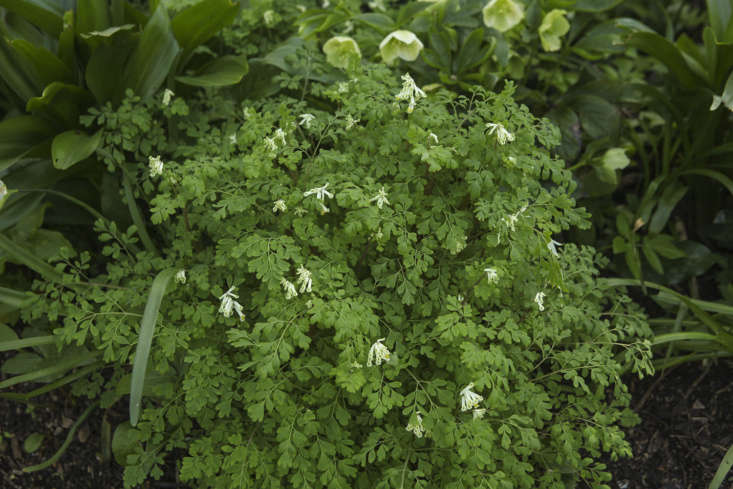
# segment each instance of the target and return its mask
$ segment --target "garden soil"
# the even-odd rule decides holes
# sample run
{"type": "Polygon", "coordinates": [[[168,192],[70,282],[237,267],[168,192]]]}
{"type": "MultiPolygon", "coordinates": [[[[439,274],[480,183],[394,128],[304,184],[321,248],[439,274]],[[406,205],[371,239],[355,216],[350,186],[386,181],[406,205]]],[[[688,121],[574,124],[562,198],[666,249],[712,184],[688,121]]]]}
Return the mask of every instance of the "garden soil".
{"type": "MultiPolygon", "coordinates": [[[[733,442],[733,363],[718,362],[709,364],[689,364],[669,370],[664,374],[641,380],[630,377],[626,379],[633,394],[634,404],[642,419],[642,424],[629,430],[627,436],[633,448],[634,458],[608,463],[614,477],[610,489],[706,489],[727,449],[733,442]]],[[[65,439],[69,427],[86,408],[84,403],[70,396],[67,391],[60,390],[37,399],[31,409],[23,404],[0,399],[0,474],[0,489],[122,489],[122,469],[112,461],[103,461],[101,440],[102,412],[97,411],[81,426],[63,457],[49,468],[35,473],[24,473],[21,468],[42,462],[52,455],[65,439]],[[22,442],[32,433],[43,433],[45,437],[42,447],[32,453],[25,453],[22,442]]],[[[188,489],[176,479],[174,466],[172,463],[161,480],[148,482],[143,487],[188,489]]],[[[119,403],[105,413],[113,425],[125,419],[125,405],[119,403]]],[[[733,489],[733,476],[729,476],[720,489],[733,489]]]]}

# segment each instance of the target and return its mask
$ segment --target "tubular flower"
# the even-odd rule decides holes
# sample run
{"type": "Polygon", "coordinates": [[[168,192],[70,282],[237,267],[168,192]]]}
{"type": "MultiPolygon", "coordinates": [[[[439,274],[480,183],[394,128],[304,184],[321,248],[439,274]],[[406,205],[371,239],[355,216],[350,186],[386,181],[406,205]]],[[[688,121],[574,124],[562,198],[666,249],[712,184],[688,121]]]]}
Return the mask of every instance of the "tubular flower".
{"type": "Polygon", "coordinates": [[[327,196],[330,200],[334,196],[332,193],[327,191],[326,189],[329,184],[330,183],[326,183],[323,187],[317,187],[304,192],[304,197],[310,196],[315,194],[317,199],[323,201],[327,196]]]}
{"type": "Polygon", "coordinates": [[[539,311],[544,311],[544,303],[543,303],[545,296],[544,292],[539,292],[535,295],[534,302],[537,304],[539,311]]]}
{"type": "Polygon", "coordinates": [[[297,270],[298,278],[297,282],[301,285],[299,291],[301,294],[305,292],[311,292],[312,284],[312,276],[311,272],[301,265],[297,270]]]}
{"type": "Polygon", "coordinates": [[[155,177],[163,174],[164,165],[160,157],[161,156],[149,156],[149,171],[150,177],[155,177]]]}
{"type": "Polygon", "coordinates": [[[548,242],[547,246],[548,250],[552,253],[553,256],[558,257],[559,257],[559,255],[557,251],[557,246],[562,246],[562,243],[560,243],[552,239],[548,242]]]}
{"type": "Polygon", "coordinates": [[[483,270],[487,273],[487,279],[489,284],[494,283],[498,281],[498,273],[496,269],[492,268],[487,268],[483,270]]]}
{"type": "Polygon", "coordinates": [[[286,299],[289,300],[297,296],[298,294],[296,290],[295,285],[283,277],[281,280],[281,284],[286,294],[286,299]]]}
{"type": "Polygon", "coordinates": [[[415,415],[415,423],[409,422],[405,430],[412,432],[418,438],[422,438],[424,434],[425,430],[422,424],[422,418],[418,410],[415,415]]]}
{"type": "Polygon", "coordinates": [[[374,365],[380,366],[383,361],[388,362],[390,358],[390,351],[382,343],[386,338],[381,338],[376,341],[371,347],[368,355],[367,366],[370,367],[374,365]]]}
{"type": "Polygon", "coordinates": [[[279,199],[273,202],[273,212],[275,213],[279,211],[281,212],[285,212],[287,210],[287,206],[284,200],[283,199],[279,199]]]}
{"type": "Polygon", "coordinates": [[[175,278],[176,282],[180,283],[181,284],[185,284],[186,282],[186,271],[182,269],[183,270],[180,270],[176,273],[175,278]]]}
{"type": "Polygon", "coordinates": [[[473,419],[482,419],[484,416],[486,412],[486,410],[485,408],[481,408],[479,409],[474,409],[473,412],[473,419]]]}
{"type": "Polygon", "coordinates": [[[503,145],[509,142],[514,141],[515,137],[512,133],[507,130],[501,123],[487,123],[486,126],[489,130],[489,134],[495,134],[499,144],[503,145]]]}
{"type": "Polygon", "coordinates": [[[383,205],[385,204],[389,205],[389,202],[387,198],[387,194],[384,189],[384,187],[382,187],[379,191],[377,195],[371,199],[370,198],[370,202],[372,202],[376,201],[378,209],[382,209],[383,205]]]}
{"type": "Polygon", "coordinates": [[[165,89],[163,93],[162,103],[164,106],[168,106],[170,104],[171,98],[175,95],[173,91],[169,89],[165,89]]]}
{"type": "Polygon", "coordinates": [[[420,52],[423,48],[423,44],[417,36],[413,32],[405,30],[398,30],[391,33],[384,38],[379,45],[379,49],[383,59],[389,66],[398,58],[408,61],[412,61],[416,60],[420,52]]]}
{"type": "Polygon", "coordinates": [[[413,112],[417,100],[427,97],[426,96],[425,92],[418,87],[408,72],[402,76],[403,84],[402,90],[395,96],[395,100],[401,101],[405,100],[409,101],[407,112],[408,114],[413,112]]]}
{"type": "Polygon", "coordinates": [[[232,286],[221,296],[219,298],[221,302],[219,312],[227,318],[231,317],[232,312],[236,312],[241,322],[244,321],[245,317],[242,306],[234,299],[238,299],[238,295],[234,294],[233,291],[236,287],[232,286]]]}
{"type": "Polygon", "coordinates": [[[306,128],[310,128],[310,126],[311,122],[315,119],[315,115],[308,113],[304,113],[299,116],[300,118],[299,125],[305,126],[306,128]]]}
{"type": "Polygon", "coordinates": [[[461,411],[466,411],[477,408],[480,402],[484,400],[483,396],[476,393],[471,390],[474,386],[474,383],[470,383],[460,392],[461,400],[461,411]]]}
{"type": "Polygon", "coordinates": [[[323,45],[323,51],[326,55],[327,62],[333,66],[342,69],[346,69],[357,64],[361,58],[361,53],[358,45],[356,41],[350,37],[346,36],[334,36],[323,45]]]}
{"type": "Polygon", "coordinates": [[[482,10],[483,17],[483,21],[486,27],[493,28],[501,32],[506,32],[521,22],[524,17],[524,13],[522,5],[512,0],[490,0],[482,10]]]}

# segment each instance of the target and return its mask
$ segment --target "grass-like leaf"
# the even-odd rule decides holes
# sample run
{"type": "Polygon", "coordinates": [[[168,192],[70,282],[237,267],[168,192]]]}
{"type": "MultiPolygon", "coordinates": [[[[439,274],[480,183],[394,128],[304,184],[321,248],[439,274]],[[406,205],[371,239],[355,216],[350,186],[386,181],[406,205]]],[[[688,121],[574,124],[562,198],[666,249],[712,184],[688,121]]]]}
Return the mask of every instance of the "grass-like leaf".
{"type": "Polygon", "coordinates": [[[143,314],[133,367],[130,394],[130,401],[129,408],[131,425],[135,427],[139,418],[146,370],[153,336],[161,302],[170,281],[176,272],[176,269],[166,269],[158,274],[153,282],[143,314]]]}
{"type": "Polygon", "coordinates": [[[727,451],[716,472],[713,479],[710,484],[708,489],[718,489],[724,481],[728,473],[733,466],[733,444],[727,451]]]}

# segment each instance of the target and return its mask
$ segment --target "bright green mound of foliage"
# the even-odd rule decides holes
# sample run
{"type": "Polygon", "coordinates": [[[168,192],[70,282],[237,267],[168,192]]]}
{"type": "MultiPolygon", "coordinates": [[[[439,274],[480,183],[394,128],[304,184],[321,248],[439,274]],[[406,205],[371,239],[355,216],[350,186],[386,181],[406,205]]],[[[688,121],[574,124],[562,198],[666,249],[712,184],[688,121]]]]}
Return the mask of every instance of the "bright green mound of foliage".
{"type": "MultiPolygon", "coordinates": [[[[163,299],[153,341],[140,423],[116,430],[116,456],[127,465],[125,479],[128,487],[160,474],[165,456],[180,453],[180,478],[201,488],[259,488],[566,488],[581,480],[598,489],[610,478],[598,457],[631,455],[620,427],[635,422],[621,372],[648,370],[647,324],[628,298],[604,286],[597,276],[601,260],[593,249],[557,244],[551,239],[567,228],[587,225],[585,212],[573,207],[571,175],[548,150],[558,143],[559,131],[513,102],[511,84],[500,94],[477,91],[467,98],[442,91],[426,94],[398,80],[384,67],[368,65],[352,79],[329,87],[309,85],[302,100],[282,96],[238,107],[211,94],[199,101],[125,102],[119,110],[96,112],[84,122],[105,134],[99,152],[111,169],[160,155],[160,162],[137,174],[156,225],[150,232],[162,253],[138,252],[133,228],[126,234],[99,222],[110,263],[96,278],[88,255],[67,257],[62,267],[69,280],[107,284],[63,293],[63,301],[48,301],[24,314],[64,320],[56,335],[100,351],[115,369],[101,403],[107,407],[129,391],[129,367],[148,290],[154,276],[163,269],[183,270],[163,299]]],[[[103,381],[99,376],[76,389],[95,396],[103,381]]],[[[47,285],[46,295],[57,298],[57,286],[47,285]]]]}

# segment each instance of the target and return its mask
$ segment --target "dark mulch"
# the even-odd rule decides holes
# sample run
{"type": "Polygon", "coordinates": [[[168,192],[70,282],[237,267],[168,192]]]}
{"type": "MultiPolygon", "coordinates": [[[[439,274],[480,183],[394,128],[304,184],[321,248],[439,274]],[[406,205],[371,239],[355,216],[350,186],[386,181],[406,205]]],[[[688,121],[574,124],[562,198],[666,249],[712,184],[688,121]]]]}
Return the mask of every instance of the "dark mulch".
{"type": "MultiPolygon", "coordinates": [[[[642,380],[627,378],[643,423],[630,430],[628,436],[634,451],[634,458],[609,464],[615,480],[610,483],[612,489],[706,489],[726,450],[733,442],[733,364],[721,362],[716,364],[687,364],[668,371],[663,377],[657,376],[642,380]]],[[[39,463],[51,456],[64,440],[69,427],[87,406],[62,390],[37,399],[34,408],[30,411],[22,404],[0,399],[0,433],[9,433],[11,438],[0,438],[0,487],[4,489],[122,489],[122,469],[113,462],[103,462],[101,452],[101,410],[92,414],[78,432],[64,456],[50,468],[30,474],[22,472],[23,467],[39,463]],[[43,445],[36,453],[28,454],[23,449],[23,440],[34,431],[47,435],[43,445]]],[[[151,482],[148,487],[183,488],[176,484],[174,471],[170,470],[161,481],[151,482]]],[[[729,476],[721,489],[733,489],[733,476],[729,476]]],[[[112,414],[116,418],[121,417],[121,408],[112,414]]]]}

